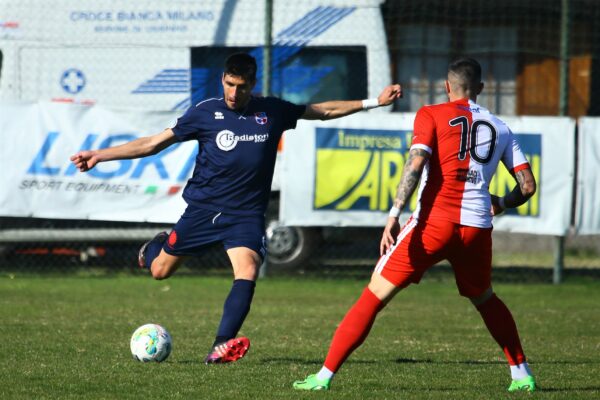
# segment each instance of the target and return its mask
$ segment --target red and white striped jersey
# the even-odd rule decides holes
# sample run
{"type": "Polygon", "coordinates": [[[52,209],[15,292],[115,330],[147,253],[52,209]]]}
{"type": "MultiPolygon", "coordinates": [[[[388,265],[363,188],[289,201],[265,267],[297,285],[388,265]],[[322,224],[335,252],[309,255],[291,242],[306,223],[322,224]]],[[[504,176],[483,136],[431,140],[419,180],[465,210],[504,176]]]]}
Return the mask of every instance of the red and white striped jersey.
{"type": "Polygon", "coordinates": [[[461,99],[456,101],[422,107],[416,114],[411,148],[418,148],[427,151],[431,156],[423,171],[418,194],[418,204],[413,216],[417,219],[425,221],[432,218],[449,220],[462,225],[486,228],[492,226],[491,203],[489,191],[489,184],[501,160],[509,170],[516,172],[530,166],[514,136],[506,124],[486,109],[467,99],[461,99]]]}

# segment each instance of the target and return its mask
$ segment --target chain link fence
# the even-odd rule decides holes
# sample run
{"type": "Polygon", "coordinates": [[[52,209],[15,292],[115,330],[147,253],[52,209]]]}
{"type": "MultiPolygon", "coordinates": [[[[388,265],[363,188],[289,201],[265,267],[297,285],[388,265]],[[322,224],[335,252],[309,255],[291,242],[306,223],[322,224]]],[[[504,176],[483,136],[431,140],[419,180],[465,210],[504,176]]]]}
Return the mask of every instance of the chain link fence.
{"type": "MultiPolygon", "coordinates": [[[[0,270],[10,273],[62,272],[91,274],[122,273],[139,273],[137,266],[137,255],[140,245],[155,233],[170,227],[158,224],[139,224],[102,221],[27,219],[1,218],[2,230],[21,230],[26,236],[3,241],[0,245],[0,270]],[[61,240],[60,232],[66,229],[80,231],[83,238],[76,240],[61,240]],[[39,229],[43,232],[39,238],[34,235],[39,229]],[[54,236],[49,232],[55,231],[58,235],[54,236]]],[[[382,228],[333,228],[315,228],[310,234],[315,236],[300,260],[292,265],[270,261],[263,266],[265,275],[320,276],[324,277],[365,278],[370,275],[377,260],[382,228]]],[[[493,262],[496,279],[551,282],[556,254],[556,238],[552,236],[495,232],[493,236],[493,262]]],[[[600,255],[598,250],[599,236],[568,236],[565,241],[564,255],[565,277],[590,277],[597,278],[600,273],[600,255]]],[[[180,269],[179,274],[229,275],[230,263],[224,250],[219,244],[206,249],[201,256],[188,259],[180,269]]],[[[449,274],[450,268],[446,262],[430,270],[434,276],[449,274]]]]}
{"type": "MultiPolygon", "coordinates": [[[[331,37],[335,23],[342,27],[351,13],[343,1],[309,1],[301,13],[292,3],[275,1],[272,34],[273,43],[271,93],[299,103],[324,101],[330,98],[364,98],[375,95],[386,80],[402,83],[405,97],[394,105],[394,112],[414,112],[424,104],[446,101],[443,84],[449,60],[465,54],[478,58],[483,65],[485,88],[479,102],[499,115],[567,115],[575,117],[600,115],[600,8],[595,0],[541,0],[492,2],[481,0],[403,0],[369,1],[383,19],[365,19],[361,32],[378,30],[382,21],[384,35],[376,47],[384,52],[386,62],[371,63],[365,46],[353,44],[350,36],[358,27],[339,28],[347,37],[331,37]],[[286,66],[286,75],[276,69],[286,66]]],[[[220,94],[219,77],[222,59],[232,51],[251,51],[262,64],[262,50],[252,43],[264,41],[264,2],[218,2],[225,17],[218,17],[205,1],[181,1],[178,8],[161,1],[136,1],[125,6],[118,2],[105,2],[101,8],[67,0],[53,2],[0,0],[0,80],[3,98],[17,97],[23,100],[52,100],[138,109],[183,110],[197,100],[220,94]],[[86,92],[76,92],[81,84],[78,74],[63,76],[52,49],[59,42],[67,45],[65,56],[75,64],[92,59],[112,77],[86,92]],[[214,20],[214,32],[190,38],[188,21],[195,19],[214,20]],[[85,42],[86,29],[96,29],[94,43],[85,42]],[[67,21],[79,31],[67,35],[62,28],[67,21]],[[14,38],[27,42],[26,46],[14,52],[14,38]],[[151,44],[142,38],[144,33],[158,33],[151,44]],[[243,24],[232,23],[241,14],[248,16],[243,24]],[[24,68],[19,69],[9,57],[18,57],[24,68]],[[24,14],[35,8],[37,17],[28,19],[24,14]],[[53,76],[62,74],[61,87],[53,76]]],[[[4,217],[0,219],[0,268],[5,271],[115,272],[136,271],[138,247],[155,233],[169,227],[162,224],[4,217]]],[[[266,265],[267,274],[283,273],[339,277],[368,276],[377,260],[381,228],[340,228],[326,227],[272,232],[279,240],[270,247],[275,252],[293,252],[299,241],[305,247],[292,261],[273,257],[266,265]]],[[[497,273],[512,279],[530,278],[550,281],[558,250],[556,238],[544,235],[518,235],[494,232],[494,263],[497,273]]],[[[600,236],[569,236],[565,240],[564,254],[565,274],[595,275],[600,269],[600,236]]],[[[187,261],[180,272],[195,274],[229,274],[229,261],[219,245],[207,249],[204,256],[187,261]]],[[[450,267],[443,265],[434,270],[448,272],[450,267]]]]}
{"type": "Polygon", "coordinates": [[[498,115],[569,115],[573,117],[598,114],[600,42],[600,30],[596,22],[600,12],[597,2],[593,0],[541,0],[492,2],[479,0],[442,1],[438,0],[414,0],[398,1],[388,0],[382,7],[386,27],[394,78],[404,84],[407,99],[398,105],[398,110],[415,110],[421,105],[445,101],[443,84],[447,62],[457,56],[467,54],[476,58],[482,63],[485,88],[478,101],[498,115]]]}

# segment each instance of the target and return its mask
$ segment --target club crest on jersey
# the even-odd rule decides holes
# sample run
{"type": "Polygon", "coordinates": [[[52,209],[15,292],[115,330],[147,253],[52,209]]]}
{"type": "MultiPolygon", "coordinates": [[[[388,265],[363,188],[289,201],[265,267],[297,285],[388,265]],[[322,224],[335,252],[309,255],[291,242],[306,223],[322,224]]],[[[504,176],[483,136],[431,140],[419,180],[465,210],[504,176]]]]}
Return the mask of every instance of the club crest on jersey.
{"type": "Polygon", "coordinates": [[[265,125],[268,121],[267,114],[264,112],[258,112],[256,113],[255,114],[255,119],[257,123],[261,125],[265,125]]]}

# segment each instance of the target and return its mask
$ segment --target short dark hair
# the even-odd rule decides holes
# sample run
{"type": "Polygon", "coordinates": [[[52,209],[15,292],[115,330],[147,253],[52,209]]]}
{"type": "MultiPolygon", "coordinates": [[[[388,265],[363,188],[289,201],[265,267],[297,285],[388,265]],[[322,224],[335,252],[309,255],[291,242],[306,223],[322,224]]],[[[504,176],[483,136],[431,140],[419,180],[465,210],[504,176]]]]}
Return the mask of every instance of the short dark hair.
{"type": "Polygon", "coordinates": [[[257,65],[255,58],[250,55],[246,53],[235,53],[226,58],[224,69],[224,73],[227,74],[241,77],[248,82],[252,82],[256,80],[257,65]]]}
{"type": "Polygon", "coordinates": [[[464,89],[474,89],[481,83],[482,73],[481,65],[475,59],[468,57],[462,57],[450,62],[448,69],[448,74],[452,73],[458,78],[460,86],[464,89]]]}

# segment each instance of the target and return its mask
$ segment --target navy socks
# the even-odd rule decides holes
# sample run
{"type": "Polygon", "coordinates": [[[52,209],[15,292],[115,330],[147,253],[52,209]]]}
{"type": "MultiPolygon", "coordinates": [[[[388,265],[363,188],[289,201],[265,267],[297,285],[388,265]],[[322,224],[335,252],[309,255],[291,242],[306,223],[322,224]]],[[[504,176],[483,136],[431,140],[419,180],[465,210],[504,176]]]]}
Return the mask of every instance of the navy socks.
{"type": "Polygon", "coordinates": [[[213,346],[224,342],[235,337],[240,329],[250,309],[256,283],[250,280],[238,279],[233,282],[231,290],[224,304],[224,308],[222,317],[213,346]]]}

